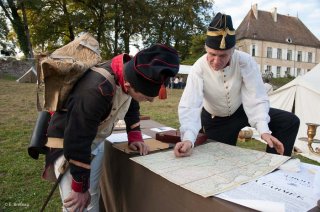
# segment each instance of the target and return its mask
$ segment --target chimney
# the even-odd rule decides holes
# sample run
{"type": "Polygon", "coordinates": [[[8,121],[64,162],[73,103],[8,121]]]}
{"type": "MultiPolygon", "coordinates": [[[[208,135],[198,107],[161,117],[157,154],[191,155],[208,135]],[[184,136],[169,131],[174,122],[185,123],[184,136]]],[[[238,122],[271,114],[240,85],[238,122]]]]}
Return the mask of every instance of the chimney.
{"type": "Polygon", "coordinates": [[[275,6],[273,9],[272,7],[271,14],[274,21],[275,22],[277,22],[277,9],[275,6]]]}
{"type": "Polygon", "coordinates": [[[253,5],[252,6],[252,10],[254,15],[257,20],[258,18],[258,4],[257,3],[253,5]]]}

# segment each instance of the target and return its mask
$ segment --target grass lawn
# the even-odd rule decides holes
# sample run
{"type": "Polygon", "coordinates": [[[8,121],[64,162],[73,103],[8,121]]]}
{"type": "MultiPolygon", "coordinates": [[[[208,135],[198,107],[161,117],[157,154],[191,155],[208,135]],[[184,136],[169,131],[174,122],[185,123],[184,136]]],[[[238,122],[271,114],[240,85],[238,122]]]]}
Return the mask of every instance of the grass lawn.
{"type": "MultiPolygon", "coordinates": [[[[0,79],[0,154],[1,158],[0,169],[0,211],[39,211],[49,192],[53,184],[43,180],[40,178],[44,164],[44,158],[42,154],[38,161],[29,157],[27,150],[33,126],[37,116],[36,103],[36,84],[17,83],[11,79],[0,79]]],[[[150,116],[154,120],[164,124],[175,128],[179,127],[177,112],[177,105],[183,90],[168,90],[168,98],[166,101],[157,99],[152,103],[141,103],[141,114],[150,116]]],[[[57,190],[49,203],[46,211],[58,211],[61,207],[59,192],[57,190]]],[[[238,143],[241,147],[265,151],[265,145],[260,142],[253,140],[249,140],[251,141],[238,143]]],[[[319,165],[320,164],[299,156],[302,161],[319,165]]]]}

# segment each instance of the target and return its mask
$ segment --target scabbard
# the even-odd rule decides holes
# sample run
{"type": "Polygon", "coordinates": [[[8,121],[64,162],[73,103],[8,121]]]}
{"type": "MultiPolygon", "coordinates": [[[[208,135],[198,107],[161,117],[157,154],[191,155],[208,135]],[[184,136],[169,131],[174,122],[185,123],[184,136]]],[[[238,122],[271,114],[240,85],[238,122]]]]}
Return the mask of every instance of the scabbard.
{"type": "Polygon", "coordinates": [[[39,154],[45,154],[49,150],[48,149],[45,145],[47,141],[47,131],[49,123],[51,116],[49,112],[45,111],[42,111],[38,113],[38,117],[35,124],[33,131],[28,149],[28,153],[32,158],[37,159],[39,158],[39,154]]]}

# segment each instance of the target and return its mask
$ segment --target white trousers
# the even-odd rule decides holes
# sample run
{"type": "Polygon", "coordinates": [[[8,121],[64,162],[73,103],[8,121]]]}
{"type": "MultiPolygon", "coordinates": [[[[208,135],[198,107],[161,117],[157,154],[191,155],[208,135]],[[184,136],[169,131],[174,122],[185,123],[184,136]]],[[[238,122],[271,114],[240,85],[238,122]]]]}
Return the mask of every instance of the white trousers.
{"type": "MultiPolygon", "coordinates": [[[[101,142],[97,147],[96,149],[92,151],[92,154],[95,155],[92,161],[91,160],[90,181],[90,185],[89,192],[91,196],[91,201],[86,211],[94,212],[98,212],[99,210],[99,206],[100,190],[99,183],[101,174],[102,164],[104,152],[104,142],[101,142]]],[[[71,190],[72,177],[70,173],[70,170],[68,169],[63,176],[59,184],[59,188],[62,202],[68,197],[71,192],[72,188],[71,190]]],[[[58,178],[59,174],[60,174],[58,170],[60,166],[64,160],[65,159],[63,155],[62,156],[58,158],[55,162],[54,166],[55,172],[56,177],[58,178]]],[[[67,212],[68,210],[67,208],[63,207],[63,211],[67,212]]]]}

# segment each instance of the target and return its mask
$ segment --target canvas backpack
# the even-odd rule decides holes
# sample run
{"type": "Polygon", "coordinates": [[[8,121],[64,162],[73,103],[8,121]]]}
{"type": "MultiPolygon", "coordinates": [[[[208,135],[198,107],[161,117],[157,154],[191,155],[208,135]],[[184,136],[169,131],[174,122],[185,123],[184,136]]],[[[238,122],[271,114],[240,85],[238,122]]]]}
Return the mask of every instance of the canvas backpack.
{"type": "Polygon", "coordinates": [[[83,76],[86,71],[94,71],[105,77],[112,85],[115,90],[116,86],[115,80],[112,74],[106,69],[99,67],[106,63],[101,63],[99,44],[88,32],[80,36],[66,45],[56,50],[50,56],[42,55],[38,55],[37,74],[38,80],[37,101],[37,105],[39,113],[33,131],[28,149],[28,153],[32,158],[37,159],[39,158],[39,154],[46,154],[48,150],[47,144],[47,129],[53,112],[60,110],[66,110],[63,107],[72,89],[78,80],[83,76]]]}
{"type": "Polygon", "coordinates": [[[48,56],[41,59],[37,71],[38,79],[37,106],[39,111],[45,110],[48,111],[56,111],[61,109],[65,102],[71,90],[75,84],[88,69],[101,62],[100,50],[98,41],[89,33],[85,33],[83,34],[66,45],[56,50],[48,56]]]}

